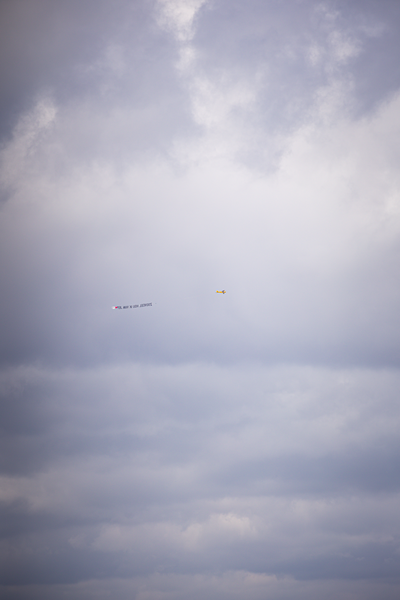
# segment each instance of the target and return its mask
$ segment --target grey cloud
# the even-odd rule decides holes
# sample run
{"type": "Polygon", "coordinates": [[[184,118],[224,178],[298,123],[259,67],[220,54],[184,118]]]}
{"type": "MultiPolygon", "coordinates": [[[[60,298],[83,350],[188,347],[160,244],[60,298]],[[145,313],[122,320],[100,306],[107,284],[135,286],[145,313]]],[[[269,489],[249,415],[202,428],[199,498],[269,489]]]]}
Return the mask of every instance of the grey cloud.
{"type": "Polygon", "coordinates": [[[213,366],[147,367],[128,365],[100,370],[57,372],[27,369],[7,373],[3,381],[23,381],[26,397],[35,398],[28,390],[33,383],[42,390],[38,412],[29,419],[36,434],[35,421],[46,423],[40,437],[45,450],[30,470],[28,456],[38,451],[29,447],[23,472],[10,459],[12,477],[2,476],[8,492],[3,501],[3,512],[8,517],[2,545],[8,556],[3,585],[71,583],[99,578],[129,577],[154,573],[215,573],[241,570],[292,577],[298,580],[328,579],[359,580],[368,577],[396,577],[398,570],[398,547],[397,506],[399,487],[397,474],[398,372],[331,371],[299,368],[243,368],[233,371],[213,366]],[[29,548],[36,548],[33,560],[29,548]]]}
{"type": "MultiPolygon", "coordinates": [[[[28,111],[36,99],[48,94],[57,102],[78,112],[73,118],[79,119],[80,138],[78,143],[65,131],[65,150],[74,161],[84,161],[96,155],[102,155],[115,160],[122,159],[127,150],[133,154],[156,149],[165,153],[171,136],[176,133],[176,114],[180,113],[181,129],[190,128],[189,118],[185,118],[185,111],[173,63],[177,51],[164,33],[158,30],[151,10],[142,3],[114,2],[112,8],[108,2],[59,2],[56,8],[53,3],[43,0],[32,3],[21,0],[2,3],[2,46],[0,72],[5,91],[0,109],[2,117],[0,133],[4,139],[9,139],[22,111],[28,111]],[[126,106],[138,108],[136,122],[127,123],[126,106]],[[114,113],[113,128],[107,126],[110,113],[114,113]]],[[[59,170],[65,169],[65,156],[58,159],[58,148],[53,146],[53,161],[59,170]]]]}
{"type": "MultiPolygon", "coordinates": [[[[246,120],[247,127],[252,127],[252,135],[256,136],[259,129],[270,134],[283,127],[291,129],[306,121],[318,90],[329,86],[335,81],[342,81],[349,85],[347,109],[359,115],[376,107],[377,103],[398,89],[399,77],[397,66],[391,62],[396,57],[398,23],[400,16],[396,3],[388,2],[378,6],[376,2],[352,3],[350,8],[346,2],[321,3],[312,1],[291,3],[290,10],[283,11],[281,1],[270,2],[268,12],[264,13],[262,2],[255,0],[246,6],[242,2],[214,3],[200,13],[198,30],[195,43],[199,48],[200,64],[207,76],[216,81],[234,76],[249,81],[258,81],[259,93],[256,110],[249,111],[246,120]],[[388,46],[393,49],[387,56],[388,46]]],[[[251,156],[250,164],[256,161],[255,151],[251,156]]]]}
{"type": "MultiPolygon", "coordinates": [[[[112,7],[106,2],[59,2],[56,6],[47,0],[38,0],[33,3],[22,0],[15,2],[6,0],[2,5],[2,47],[1,76],[7,87],[2,113],[6,120],[2,122],[8,127],[10,114],[18,115],[22,107],[27,108],[32,104],[32,98],[44,88],[53,88],[60,99],[76,94],[93,93],[93,83],[97,86],[99,73],[88,70],[86,66],[96,64],[101,71],[101,59],[104,55],[107,46],[124,43],[125,47],[128,39],[132,48],[136,48],[150,65],[154,37],[148,36],[151,32],[152,16],[141,3],[129,3],[117,0],[112,7]]],[[[142,82],[137,92],[143,94],[145,87],[142,82]]],[[[164,40],[164,52],[168,48],[164,40]]],[[[113,61],[108,60],[110,67],[113,61]]],[[[139,57],[136,52],[135,61],[139,57]]]]}
{"type": "MultiPolygon", "coordinates": [[[[115,578],[110,581],[92,581],[77,585],[37,586],[32,590],[30,597],[34,600],[41,598],[47,599],[61,594],[67,599],[79,597],[83,600],[104,597],[117,589],[119,598],[129,600],[135,593],[139,598],[145,594],[168,599],[184,599],[189,594],[197,600],[201,600],[205,595],[212,600],[236,598],[242,598],[244,594],[251,600],[262,600],[265,596],[265,590],[268,590],[269,597],[273,600],[289,600],[295,595],[300,600],[319,597],[325,590],[325,582],[304,582],[295,581],[289,578],[278,578],[241,571],[237,573],[230,572],[219,576],[211,575],[200,576],[196,577],[197,587],[193,589],[191,576],[165,574],[159,573],[150,578],[128,579],[121,579],[115,578]]],[[[332,595],[336,596],[354,594],[360,591],[367,600],[375,600],[377,593],[383,594],[390,600],[396,600],[397,588],[390,582],[353,582],[349,581],[343,582],[330,581],[332,595]]],[[[14,589],[8,589],[6,597],[12,599],[25,592],[24,588],[18,587],[14,589]]]]}
{"type": "Polygon", "coordinates": [[[0,470],[2,593],[6,600],[63,597],[80,600],[113,596],[141,600],[192,598],[270,600],[341,598],[395,600],[399,587],[399,320],[399,82],[397,64],[399,10],[395,2],[209,2],[166,0],[158,2],[46,2],[2,2],[1,75],[6,91],[2,101],[0,248],[2,322],[0,388],[1,461],[0,470]],[[154,306],[138,311],[112,311],[112,305],[151,302],[154,306]]]}

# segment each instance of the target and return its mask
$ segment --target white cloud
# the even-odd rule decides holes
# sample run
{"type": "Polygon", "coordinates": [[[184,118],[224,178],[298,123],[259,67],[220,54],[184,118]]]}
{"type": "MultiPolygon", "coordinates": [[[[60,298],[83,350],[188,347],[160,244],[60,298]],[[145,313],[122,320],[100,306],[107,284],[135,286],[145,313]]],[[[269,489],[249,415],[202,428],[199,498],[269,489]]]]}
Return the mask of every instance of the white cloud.
{"type": "MultiPolygon", "coordinates": [[[[18,285],[18,297],[30,297],[30,306],[39,312],[46,301],[46,324],[51,319],[57,329],[52,344],[62,337],[78,343],[80,318],[97,336],[114,326],[117,317],[103,314],[101,307],[122,302],[157,301],[151,318],[176,330],[176,320],[188,323],[178,336],[190,336],[190,360],[201,360],[210,340],[208,326],[219,333],[211,337],[213,350],[221,359],[228,350],[262,357],[269,339],[272,347],[297,347],[297,357],[323,340],[326,348],[351,348],[357,357],[366,349],[363,337],[376,327],[371,353],[378,342],[390,350],[396,342],[396,329],[389,325],[396,305],[397,285],[391,274],[397,260],[396,248],[400,225],[397,137],[400,98],[396,96],[371,117],[353,121],[341,110],[342,91],[330,92],[311,109],[308,123],[285,138],[279,167],[275,172],[261,174],[241,165],[231,151],[242,143],[242,130],[229,111],[252,102],[247,90],[233,87],[231,102],[225,105],[221,93],[205,86],[205,112],[199,115],[207,125],[199,143],[181,141],[176,147],[175,163],[158,160],[116,166],[105,159],[90,163],[70,162],[61,179],[53,157],[68,157],[71,129],[79,146],[81,112],[58,108],[57,128],[48,128],[52,120],[43,120],[46,136],[36,138],[36,154],[23,150],[23,167],[6,169],[6,165],[17,165],[16,148],[27,148],[26,128],[19,126],[11,143],[3,149],[3,165],[14,194],[2,212],[4,256],[11,256],[6,287],[10,292],[18,285]],[[216,290],[221,283],[226,290],[224,315],[215,315],[214,298],[205,290],[216,290]],[[57,308],[61,301],[69,330],[61,334],[57,308]],[[370,327],[358,326],[357,303],[361,303],[370,327]]],[[[148,343],[165,356],[171,347],[156,334],[158,326],[147,335],[148,343]]],[[[118,320],[119,347],[132,347],[118,320]]],[[[7,310],[13,313],[18,299],[14,297],[7,310]]],[[[46,331],[37,318],[39,338],[46,331]]],[[[113,114],[107,127],[112,130],[113,114]]],[[[79,342],[80,352],[86,347],[79,342]]]]}
{"type": "Polygon", "coordinates": [[[188,42],[194,37],[194,22],[197,14],[203,5],[207,4],[207,0],[158,0],[159,13],[158,14],[158,22],[160,26],[173,34],[180,43],[188,42]]]}
{"type": "Polygon", "coordinates": [[[50,99],[45,97],[39,100],[33,109],[21,118],[14,132],[12,140],[1,149],[0,156],[0,181],[2,186],[6,187],[17,182],[26,177],[26,170],[30,161],[34,158],[37,147],[43,140],[43,137],[55,121],[57,111],[54,102],[50,99]]]}

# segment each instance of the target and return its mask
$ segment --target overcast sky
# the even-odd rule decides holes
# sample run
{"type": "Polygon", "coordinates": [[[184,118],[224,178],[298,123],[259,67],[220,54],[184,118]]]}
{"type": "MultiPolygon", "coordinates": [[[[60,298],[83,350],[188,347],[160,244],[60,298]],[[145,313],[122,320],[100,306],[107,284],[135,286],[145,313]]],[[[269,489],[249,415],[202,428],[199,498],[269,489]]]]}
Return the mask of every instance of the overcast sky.
{"type": "Polygon", "coordinates": [[[7,600],[244,600],[399,600],[400,588],[400,1],[390,0],[0,0],[0,99],[1,439],[1,597],[7,600]],[[150,303],[151,307],[112,311],[111,306],[150,303]]]}

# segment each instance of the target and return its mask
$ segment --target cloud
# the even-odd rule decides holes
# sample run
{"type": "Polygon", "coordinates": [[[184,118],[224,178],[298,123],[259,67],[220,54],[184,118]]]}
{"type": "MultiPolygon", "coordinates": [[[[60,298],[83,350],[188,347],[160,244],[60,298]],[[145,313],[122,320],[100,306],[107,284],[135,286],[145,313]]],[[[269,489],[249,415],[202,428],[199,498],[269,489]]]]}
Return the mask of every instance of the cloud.
{"type": "Polygon", "coordinates": [[[110,12],[109,3],[62,3],[57,11],[45,0],[1,7],[14,35],[1,37],[13,66],[0,64],[9,97],[4,103],[0,175],[1,192],[0,235],[2,314],[0,389],[2,542],[2,590],[7,598],[148,598],[232,598],[271,599],[343,597],[391,600],[398,597],[399,547],[398,507],[399,495],[399,321],[399,82],[395,64],[399,11],[393,4],[293,2],[289,10],[279,2],[120,2],[110,12]],[[111,311],[113,305],[152,302],[152,307],[138,311],[111,311]],[[19,101],[11,116],[10,97],[19,101]]]}
{"type": "MultiPolygon", "coordinates": [[[[355,122],[343,114],[335,95],[321,96],[310,114],[310,122],[286,138],[278,169],[263,175],[239,163],[229,153],[217,159],[204,155],[175,173],[176,158],[171,162],[160,157],[117,165],[103,158],[84,162],[69,157],[69,151],[85,140],[87,123],[80,129],[81,110],[41,104],[17,126],[13,140],[3,148],[3,182],[12,193],[2,212],[2,249],[4,269],[4,316],[3,353],[13,361],[40,360],[95,363],[116,358],[154,360],[203,360],[206,355],[217,361],[235,361],[241,357],[277,361],[332,361],[357,364],[397,365],[398,339],[396,322],[398,287],[393,275],[398,269],[397,239],[399,230],[397,157],[398,97],[383,105],[377,113],[355,122]],[[119,314],[103,309],[120,303],[155,302],[146,314],[119,314]],[[38,132],[41,111],[52,118],[38,132]],[[228,292],[222,300],[213,293],[221,284],[228,292]],[[34,153],[25,149],[35,139],[34,153]],[[140,343],[132,345],[132,334],[140,343]]],[[[107,130],[119,125],[121,116],[111,113],[105,122],[107,130]]],[[[141,122],[135,108],[126,114],[127,122],[141,122]]],[[[181,143],[189,156],[193,142],[181,143]]],[[[242,136],[230,120],[232,135],[242,136]]],[[[92,127],[100,116],[94,114],[92,127]]]]}
{"type": "MultiPolygon", "coordinates": [[[[193,577],[186,575],[157,574],[147,579],[114,579],[99,582],[95,580],[74,585],[35,586],[31,600],[42,598],[48,599],[61,594],[68,600],[74,598],[85,600],[96,598],[105,598],[117,589],[119,599],[128,600],[134,595],[139,600],[155,599],[160,600],[185,599],[189,594],[195,599],[201,600],[205,595],[212,600],[247,597],[253,600],[262,600],[267,592],[271,600],[290,600],[294,595],[301,600],[318,598],[326,591],[325,582],[301,582],[285,578],[278,578],[243,571],[212,576],[203,575],[195,577],[196,587],[193,586],[193,577]]],[[[396,600],[397,589],[393,584],[386,582],[347,582],[330,582],[332,596],[355,595],[360,591],[367,600],[374,600],[377,594],[383,594],[390,600],[396,600]]],[[[26,588],[16,587],[15,594],[24,593],[26,588]]]]}
{"type": "Polygon", "coordinates": [[[46,135],[46,131],[54,123],[56,115],[56,109],[54,103],[48,98],[44,98],[39,100],[34,108],[20,120],[14,132],[13,138],[7,146],[3,147],[1,154],[1,165],[0,178],[5,190],[26,176],[26,169],[29,163],[29,159],[34,156],[40,141],[41,136],[46,135]]]}
{"type": "MultiPolygon", "coordinates": [[[[232,369],[206,365],[159,367],[129,364],[105,369],[61,372],[28,368],[3,373],[3,389],[14,382],[16,411],[26,411],[18,396],[24,395],[32,413],[25,429],[15,433],[21,453],[26,452],[23,473],[16,460],[10,472],[2,476],[2,501],[8,524],[3,533],[7,551],[6,586],[22,581],[35,584],[89,581],[100,573],[105,578],[146,576],[146,586],[151,586],[156,573],[192,575],[193,590],[202,589],[198,577],[217,577],[212,585],[217,598],[221,571],[230,581],[244,571],[256,574],[264,591],[275,576],[311,582],[321,578],[347,581],[360,580],[383,573],[393,579],[398,571],[398,542],[397,511],[399,488],[395,458],[398,454],[398,371],[326,370],[312,368],[251,366],[232,369]],[[37,548],[35,563],[30,558],[30,547],[37,548]],[[34,395],[30,389],[39,386],[34,395]]],[[[11,456],[8,437],[4,437],[5,455],[11,456]]]]}
{"type": "Polygon", "coordinates": [[[207,2],[207,0],[158,0],[158,22],[160,26],[173,34],[177,41],[182,43],[190,41],[194,35],[194,21],[198,12],[207,2]]]}

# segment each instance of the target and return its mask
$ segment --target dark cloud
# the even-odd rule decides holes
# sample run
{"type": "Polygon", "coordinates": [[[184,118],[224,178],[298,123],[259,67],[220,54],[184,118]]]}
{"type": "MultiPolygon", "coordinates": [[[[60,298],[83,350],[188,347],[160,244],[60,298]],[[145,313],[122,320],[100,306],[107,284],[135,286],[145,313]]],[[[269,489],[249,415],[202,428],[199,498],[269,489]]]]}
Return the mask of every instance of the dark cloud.
{"type": "MultiPolygon", "coordinates": [[[[151,367],[128,365],[91,371],[20,369],[19,411],[23,413],[23,400],[32,399],[29,422],[20,433],[39,436],[41,448],[25,444],[22,435],[15,439],[26,459],[17,463],[7,436],[3,441],[9,461],[8,489],[1,509],[6,518],[2,534],[5,568],[2,585],[74,584],[95,579],[151,577],[153,573],[199,575],[243,570],[306,581],[315,579],[358,580],[398,576],[397,498],[399,490],[396,429],[398,376],[396,372],[323,371],[319,369],[250,367],[233,370],[209,366],[151,367]]],[[[2,378],[4,389],[17,379],[15,371],[2,378]]],[[[34,597],[30,587],[26,588],[27,597],[34,597]]]]}
{"type": "Polygon", "coordinates": [[[134,99],[146,103],[149,99],[146,82],[154,76],[154,65],[158,74],[157,83],[161,89],[171,70],[167,65],[167,58],[171,59],[171,49],[165,39],[155,30],[151,13],[143,3],[129,3],[119,0],[111,4],[104,1],[71,2],[61,1],[57,5],[47,0],[38,0],[33,3],[25,0],[10,1],[6,0],[1,4],[2,24],[0,73],[5,90],[0,108],[2,116],[2,133],[10,134],[10,126],[14,125],[21,110],[30,108],[34,98],[44,90],[49,90],[60,101],[67,101],[75,97],[97,97],[98,102],[102,102],[101,90],[105,80],[108,87],[129,85],[129,90],[134,99]],[[136,78],[125,78],[121,83],[118,71],[121,47],[125,58],[136,78]],[[164,54],[164,69],[160,64],[159,59],[163,60],[164,54]]]}

